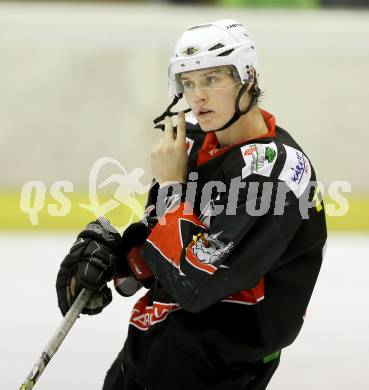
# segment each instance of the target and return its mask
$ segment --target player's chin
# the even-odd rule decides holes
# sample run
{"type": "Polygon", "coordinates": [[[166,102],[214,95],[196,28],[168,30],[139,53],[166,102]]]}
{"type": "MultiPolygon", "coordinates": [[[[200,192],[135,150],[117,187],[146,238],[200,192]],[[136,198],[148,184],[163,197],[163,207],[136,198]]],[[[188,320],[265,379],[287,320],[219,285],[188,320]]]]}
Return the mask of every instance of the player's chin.
{"type": "Polygon", "coordinates": [[[203,120],[199,119],[198,122],[200,127],[203,132],[210,132],[217,128],[216,125],[215,121],[203,120]]]}
{"type": "Polygon", "coordinates": [[[202,126],[200,123],[200,127],[203,132],[210,132],[214,131],[214,127],[206,126],[202,126]]]}

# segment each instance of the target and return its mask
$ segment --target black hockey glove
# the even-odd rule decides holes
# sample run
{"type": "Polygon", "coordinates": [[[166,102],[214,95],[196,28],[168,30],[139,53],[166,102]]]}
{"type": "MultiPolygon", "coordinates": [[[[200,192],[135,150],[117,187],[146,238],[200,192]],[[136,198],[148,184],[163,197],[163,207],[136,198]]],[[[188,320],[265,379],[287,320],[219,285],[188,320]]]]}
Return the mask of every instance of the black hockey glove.
{"type": "Polygon", "coordinates": [[[69,253],[62,262],[57,276],[56,287],[59,308],[64,316],[66,314],[78,293],[83,287],[96,292],[87,306],[83,309],[82,313],[91,315],[100,313],[112,300],[112,294],[106,283],[111,280],[114,276],[126,276],[129,272],[129,268],[125,259],[122,239],[119,233],[110,224],[104,217],[100,217],[95,221],[90,223],[86,227],[78,236],[76,241],[72,246],[69,253]],[[70,285],[76,283],[74,296],[70,285]]]}

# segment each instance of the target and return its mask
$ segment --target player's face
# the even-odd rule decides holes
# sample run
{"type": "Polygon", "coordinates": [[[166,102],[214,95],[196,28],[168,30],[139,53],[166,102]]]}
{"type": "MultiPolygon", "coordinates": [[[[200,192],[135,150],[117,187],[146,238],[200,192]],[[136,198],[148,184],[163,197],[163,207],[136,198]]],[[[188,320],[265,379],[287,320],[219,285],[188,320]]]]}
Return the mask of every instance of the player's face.
{"type": "Polygon", "coordinates": [[[229,68],[225,67],[215,67],[201,70],[182,73],[180,77],[183,87],[186,100],[199,123],[201,128],[204,132],[220,128],[231,119],[235,111],[235,102],[241,83],[235,81],[229,68]]]}

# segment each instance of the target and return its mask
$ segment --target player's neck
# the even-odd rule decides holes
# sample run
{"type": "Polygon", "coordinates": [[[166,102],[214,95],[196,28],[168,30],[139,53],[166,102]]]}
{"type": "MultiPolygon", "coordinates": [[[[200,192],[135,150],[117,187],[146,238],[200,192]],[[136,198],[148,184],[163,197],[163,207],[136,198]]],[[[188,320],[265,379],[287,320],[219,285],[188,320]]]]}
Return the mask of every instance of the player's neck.
{"type": "Polygon", "coordinates": [[[261,112],[259,108],[255,106],[245,115],[243,115],[234,123],[226,129],[215,133],[219,143],[220,147],[225,147],[240,141],[251,139],[258,137],[268,132],[268,128],[264,120],[261,112]]]}

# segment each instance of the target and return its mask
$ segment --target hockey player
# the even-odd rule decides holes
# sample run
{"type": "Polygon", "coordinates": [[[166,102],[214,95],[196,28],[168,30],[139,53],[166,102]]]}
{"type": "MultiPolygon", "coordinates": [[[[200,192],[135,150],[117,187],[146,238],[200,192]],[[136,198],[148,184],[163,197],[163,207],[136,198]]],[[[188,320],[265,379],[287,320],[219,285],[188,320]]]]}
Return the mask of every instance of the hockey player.
{"type": "Polygon", "coordinates": [[[80,235],[61,265],[57,280],[59,306],[63,314],[68,310],[78,289],[85,287],[98,291],[85,313],[96,314],[111,301],[111,292],[105,284],[114,277],[117,290],[124,295],[132,295],[143,285],[148,289],[133,308],[126,343],[105,377],[104,390],[247,390],[265,389],[279,363],[281,350],[292,343],[298,334],[320,269],[326,236],[324,209],[316,184],[315,172],[308,158],[291,136],[277,125],[274,116],[258,107],[259,79],[255,46],[244,26],[233,20],[222,21],[189,27],[178,40],[169,70],[169,88],[174,101],[159,119],[165,119],[163,139],[154,147],[151,157],[153,175],[157,181],[150,191],[143,221],[130,225],[121,237],[104,217],[91,223],[80,235]],[[176,131],[173,127],[171,108],[184,95],[196,123],[185,122],[184,113],[179,113],[176,131]]]}

